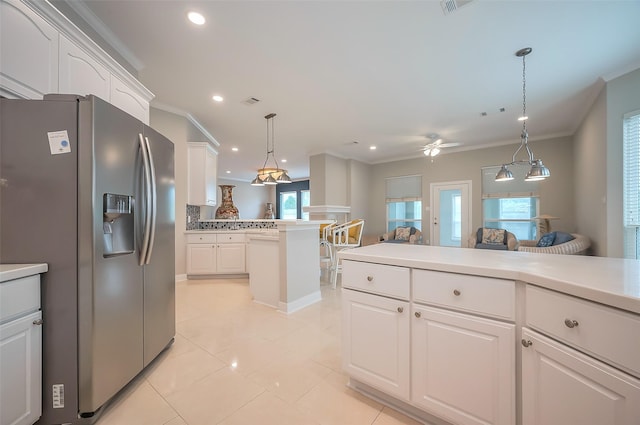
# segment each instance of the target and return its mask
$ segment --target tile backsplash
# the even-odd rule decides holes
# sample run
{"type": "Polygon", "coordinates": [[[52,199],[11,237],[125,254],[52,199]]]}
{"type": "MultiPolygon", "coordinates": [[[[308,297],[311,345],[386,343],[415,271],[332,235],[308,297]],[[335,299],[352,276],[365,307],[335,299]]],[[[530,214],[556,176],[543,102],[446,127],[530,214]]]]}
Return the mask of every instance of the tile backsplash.
{"type": "Polygon", "coordinates": [[[272,220],[200,220],[200,206],[188,205],[186,207],[186,230],[229,230],[252,229],[269,229],[277,227],[276,222],[272,220]]]}

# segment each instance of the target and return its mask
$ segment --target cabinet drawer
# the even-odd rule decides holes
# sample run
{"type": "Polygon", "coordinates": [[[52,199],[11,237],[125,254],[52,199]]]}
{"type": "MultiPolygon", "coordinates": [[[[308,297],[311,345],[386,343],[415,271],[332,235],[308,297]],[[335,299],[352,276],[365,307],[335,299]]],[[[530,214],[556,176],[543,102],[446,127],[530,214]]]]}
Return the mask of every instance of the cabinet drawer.
{"type": "Polygon", "coordinates": [[[376,294],[386,295],[392,297],[408,300],[410,291],[410,274],[408,268],[345,260],[343,261],[342,286],[346,288],[350,288],[376,294]]]}
{"type": "Polygon", "coordinates": [[[613,365],[628,371],[640,378],[640,316],[563,294],[536,287],[528,284],[526,290],[526,321],[529,326],[539,331],[576,347],[613,365]]]}
{"type": "Polygon", "coordinates": [[[217,243],[217,234],[213,233],[204,233],[200,234],[187,234],[187,243],[217,243]]]}
{"type": "Polygon", "coordinates": [[[504,319],[515,320],[515,282],[507,280],[424,270],[412,270],[413,289],[413,301],[420,302],[468,312],[504,319]]]}
{"type": "Polygon", "coordinates": [[[245,234],[243,233],[220,233],[222,234],[217,234],[217,242],[220,243],[244,243],[245,241],[245,234]]]}
{"type": "Polygon", "coordinates": [[[40,309],[40,275],[33,275],[0,283],[0,323],[2,323],[40,309]]]}

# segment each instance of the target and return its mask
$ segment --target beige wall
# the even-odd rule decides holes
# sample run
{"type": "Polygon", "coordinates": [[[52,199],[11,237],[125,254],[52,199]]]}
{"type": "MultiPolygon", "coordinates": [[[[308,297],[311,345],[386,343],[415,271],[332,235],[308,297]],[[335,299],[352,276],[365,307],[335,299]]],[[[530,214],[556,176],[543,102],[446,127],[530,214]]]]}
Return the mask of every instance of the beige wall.
{"type": "Polygon", "coordinates": [[[325,154],[310,156],[310,181],[311,205],[335,205],[342,206],[349,205],[348,200],[348,179],[350,163],[352,161],[325,154]]]}
{"type": "MultiPolygon", "coordinates": [[[[218,178],[216,183],[219,185],[225,184],[230,185],[235,185],[232,191],[233,204],[238,208],[240,219],[262,219],[264,216],[266,202],[272,202],[275,210],[275,186],[264,186],[260,187],[252,186],[247,182],[238,181],[218,178]]],[[[214,218],[216,207],[209,207],[209,216],[201,218],[214,218]]],[[[218,187],[218,204],[221,204],[221,189],[218,187]]]]}
{"type": "Polygon", "coordinates": [[[574,175],[576,204],[576,221],[578,233],[589,234],[592,244],[591,250],[594,255],[607,256],[606,237],[607,233],[606,216],[606,191],[605,164],[603,160],[606,156],[606,86],[597,98],[582,124],[574,136],[574,155],[575,171],[574,175]]]}
{"type": "MultiPolygon", "coordinates": [[[[372,184],[370,190],[368,231],[382,234],[385,230],[386,219],[385,200],[385,178],[412,175],[422,175],[423,218],[422,223],[424,241],[430,239],[429,230],[429,212],[430,184],[454,181],[468,180],[472,181],[472,230],[482,225],[481,194],[481,167],[499,164],[510,160],[518,145],[513,145],[454,153],[444,153],[433,159],[419,158],[373,165],[371,169],[372,184]]],[[[561,219],[553,222],[553,229],[575,232],[576,228],[574,209],[573,184],[572,141],[571,137],[564,137],[529,142],[535,156],[542,159],[553,175],[546,181],[540,183],[540,195],[541,213],[554,215],[561,219]]]]}
{"type": "Polygon", "coordinates": [[[640,109],[640,68],[608,82],[590,109],[575,135],[576,195],[577,202],[576,211],[579,231],[591,236],[594,254],[600,256],[623,257],[622,165],[623,157],[622,150],[623,130],[622,123],[624,114],[640,109]]]}
{"type": "Polygon", "coordinates": [[[155,108],[150,108],[150,125],[168,138],[174,143],[175,151],[174,155],[175,173],[175,239],[176,243],[175,258],[175,275],[184,275],[186,271],[186,243],[184,234],[186,227],[187,174],[187,142],[205,141],[206,137],[190,122],[183,116],[155,108]]]}

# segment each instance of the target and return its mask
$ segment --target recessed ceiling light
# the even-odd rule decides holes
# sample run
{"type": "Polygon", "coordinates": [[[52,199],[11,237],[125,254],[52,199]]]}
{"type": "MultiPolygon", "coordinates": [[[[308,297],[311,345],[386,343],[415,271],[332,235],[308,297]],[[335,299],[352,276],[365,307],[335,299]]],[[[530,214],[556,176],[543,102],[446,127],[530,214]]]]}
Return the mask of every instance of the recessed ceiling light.
{"type": "Polygon", "coordinates": [[[230,170],[226,170],[226,174],[230,174],[232,172],[230,170]]]}
{"type": "Polygon", "coordinates": [[[193,11],[188,13],[188,19],[193,23],[197,25],[203,25],[206,21],[204,17],[204,16],[199,13],[193,11]]]}
{"type": "Polygon", "coordinates": [[[222,96],[218,95],[215,95],[211,98],[215,101],[218,102],[222,102],[224,100],[222,96]]]}
{"type": "Polygon", "coordinates": [[[238,152],[239,149],[236,147],[232,147],[232,151],[234,152],[238,152]]]}
{"type": "Polygon", "coordinates": [[[377,148],[377,147],[372,145],[369,149],[372,150],[376,150],[377,148]]]}
{"type": "Polygon", "coordinates": [[[287,160],[283,158],[282,157],[281,162],[286,163],[287,161],[287,160]]]}
{"type": "Polygon", "coordinates": [[[518,121],[524,121],[528,119],[528,116],[522,116],[518,118],[518,121]]]}

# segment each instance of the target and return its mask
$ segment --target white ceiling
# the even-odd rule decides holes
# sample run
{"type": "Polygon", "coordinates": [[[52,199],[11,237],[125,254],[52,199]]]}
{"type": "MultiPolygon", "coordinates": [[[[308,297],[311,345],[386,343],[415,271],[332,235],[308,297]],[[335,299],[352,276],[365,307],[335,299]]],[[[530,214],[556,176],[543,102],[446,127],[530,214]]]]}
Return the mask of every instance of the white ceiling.
{"type": "Polygon", "coordinates": [[[426,136],[437,133],[447,142],[461,143],[448,151],[519,142],[521,123],[516,120],[522,111],[522,60],[513,54],[522,47],[534,48],[527,58],[527,111],[530,140],[573,134],[605,81],[640,67],[640,1],[474,1],[445,16],[439,1],[141,1],[89,0],[82,3],[109,31],[92,26],[138,69],[139,78],[156,96],[154,103],[190,113],[219,141],[219,176],[250,181],[266,155],[266,114],[275,112],[275,157],[289,160],[285,165],[293,179],[308,177],[308,156],[324,152],[369,163],[421,156],[420,147],[430,141],[426,136]],[[202,12],[208,23],[197,28],[185,19],[189,10],[202,12]],[[252,96],[261,101],[249,107],[242,102],[252,96]],[[221,104],[210,100],[215,93],[225,97],[221,104]]]}

